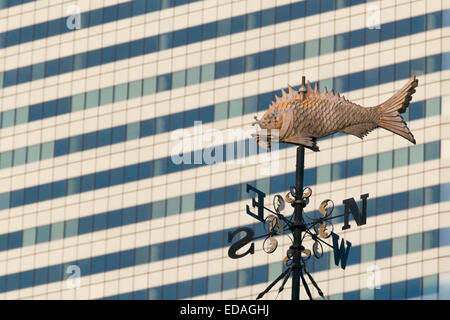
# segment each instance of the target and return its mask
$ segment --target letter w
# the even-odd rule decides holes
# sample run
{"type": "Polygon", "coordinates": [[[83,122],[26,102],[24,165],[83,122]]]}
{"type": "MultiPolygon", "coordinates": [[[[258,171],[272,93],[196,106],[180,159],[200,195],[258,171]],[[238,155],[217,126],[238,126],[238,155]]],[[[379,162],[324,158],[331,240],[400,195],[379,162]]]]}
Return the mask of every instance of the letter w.
{"type": "Polygon", "coordinates": [[[341,243],[339,248],[339,246],[338,240],[339,242],[339,237],[337,234],[333,233],[332,232],[333,246],[334,255],[335,263],[338,267],[340,262],[342,269],[345,269],[350,249],[351,245],[350,241],[345,241],[347,245],[347,248],[345,248],[344,239],[341,239],[341,243]]]}

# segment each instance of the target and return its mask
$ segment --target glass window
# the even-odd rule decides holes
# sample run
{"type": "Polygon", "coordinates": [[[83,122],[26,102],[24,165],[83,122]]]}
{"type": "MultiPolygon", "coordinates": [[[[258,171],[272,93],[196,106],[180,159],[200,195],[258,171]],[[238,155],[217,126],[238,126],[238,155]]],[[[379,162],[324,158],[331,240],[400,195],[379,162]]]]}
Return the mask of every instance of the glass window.
{"type": "Polygon", "coordinates": [[[380,153],[379,156],[378,170],[387,170],[392,168],[393,157],[392,152],[393,151],[388,151],[386,152],[380,153]]]}
{"type": "Polygon", "coordinates": [[[110,5],[112,6],[104,7],[103,10],[103,22],[104,24],[117,20],[117,10],[118,6],[116,5],[110,5]]]}
{"type": "Polygon", "coordinates": [[[232,117],[241,116],[243,113],[243,100],[241,99],[235,99],[237,100],[230,101],[230,106],[229,115],[230,119],[232,117]]]}
{"type": "Polygon", "coordinates": [[[2,113],[2,115],[1,120],[2,118],[2,128],[13,126],[15,121],[15,110],[9,110],[2,113]]]}
{"type": "Polygon", "coordinates": [[[56,157],[67,154],[69,150],[69,140],[67,139],[63,139],[55,141],[54,152],[54,156],[56,157]]]}
{"type": "Polygon", "coordinates": [[[125,42],[127,43],[123,43],[116,46],[116,57],[115,59],[116,61],[125,59],[129,58],[129,51],[130,47],[129,42],[125,42]]]}
{"type": "Polygon", "coordinates": [[[392,243],[391,239],[389,239],[385,240],[376,242],[376,258],[377,260],[380,259],[391,257],[392,249],[392,243]]]}
{"type": "Polygon", "coordinates": [[[332,181],[335,181],[340,179],[344,179],[346,176],[346,171],[345,162],[338,162],[340,163],[336,163],[332,164],[332,181]]]}
{"type": "Polygon", "coordinates": [[[426,112],[425,110],[426,117],[430,117],[435,115],[439,115],[441,113],[440,108],[440,97],[426,100],[425,105],[425,106],[426,112]]]}
{"type": "Polygon", "coordinates": [[[358,159],[348,160],[347,163],[347,176],[350,177],[361,175],[362,171],[362,159],[360,158],[356,158],[358,159]]]}
{"type": "Polygon", "coordinates": [[[84,108],[85,98],[85,94],[84,93],[78,94],[72,97],[72,112],[85,109],[84,108]]]}
{"type": "Polygon", "coordinates": [[[184,30],[178,31],[183,33],[177,35],[177,33],[175,33],[175,39],[174,46],[183,45],[185,45],[180,43],[186,43],[188,40],[188,43],[193,43],[201,41],[202,33],[202,28],[201,24],[200,26],[191,27],[187,29],[187,36],[188,38],[186,40],[186,31],[184,30]],[[181,37],[181,39],[177,39],[177,37],[181,37]]]}
{"type": "Polygon", "coordinates": [[[320,166],[317,167],[317,184],[329,182],[331,181],[331,166],[329,163],[328,165],[324,165],[320,166]]]}
{"type": "Polygon", "coordinates": [[[313,40],[311,40],[306,42],[305,47],[305,58],[309,58],[318,56],[319,52],[319,40],[317,39],[313,40]]]}
{"type": "Polygon", "coordinates": [[[235,271],[231,271],[233,272],[228,272],[223,274],[223,290],[228,290],[233,289],[237,287],[237,272],[235,271]]]}
{"type": "Polygon", "coordinates": [[[72,153],[77,152],[82,150],[82,140],[83,136],[82,135],[78,135],[70,138],[69,147],[69,153],[72,153]]]}
{"type": "Polygon", "coordinates": [[[204,64],[201,68],[201,82],[206,82],[214,79],[214,71],[215,64],[213,63],[205,65],[204,64]]]}
{"type": "Polygon", "coordinates": [[[144,79],[143,84],[143,95],[145,95],[152,94],[156,92],[156,77],[152,77],[150,78],[144,79]]]}
{"type": "Polygon", "coordinates": [[[16,166],[21,165],[26,163],[26,147],[25,147],[18,149],[14,150],[14,166],[16,166]]]}
{"type": "Polygon", "coordinates": [[[100,90],[100,105],[111,104],[113,101],[113,87],[108,87],[100,90]]]}
{"type": "Polygon", "coordinates": [[[360,89],[363,87],[364,79],[364,72],[357,72],[349,75],[349,89],[351,90],[355,90],[360,89]]]}
{"type": "Polygon", "coordinates": [[[209,294],[222,291],[221,290],[221,282],[222,278],[221,274],[216,275],[210,276],[209,275],[207,283],[208,285],[208,292],[209,294]]]}
{"type": "Polygon", "coordinates": [[[417,190],[413,190],[409,191],[409,202],[408,204],[409,208],[413,208],[418,207],[423,205],[423,189],[415,189],[417,190]]]}
{"type": "Polygon", "coordinates": [[[2,169],[7,168],[12,166],[13,151],[9,151],[5,152],[2,152],[0,155],[0,168],[2,169]]]}
{"type": "Polygon", "coordinates": [[[244,59],[243,57],[239,57],[239,58],[232,59],[230,62],[230,75],[234,75],[239,74],[244,72],[244,59]]]}
{"type": "Polygon", "coordinates": [[[102,50],[102,63],[104,64],[112,62],[115,60],[115,48],[114,46],[111,46],[100,49],[102,50]]]}
{"type": "Polygon", "coordinates": [[[122,251],[120,254],[120,268],[126,268],[132,266],[134,263],[134,256],[135,250],[133,249],[129,249],[131,250],[122,251]]]}
{"type": "Polygon", "coordinates": [[[328,54],[333,52],[334,50],[334,36],[328,36],[330,37],[321,38],[320,41],[320,55],[328,54]]]}
{"type": "Polygon", "coordinates": [[[438,291],[438,276],[436,275],[429,275],[431,276],[427,276],[423,277],[423,294],[424,298],[429,298],[433,299],[434,296],[435,298],[438,291]]]}
{"type": "Polygon", "coordinates": [[[127,99],[128,84],[126,83],[118,85],[117,84],[114,88],[114,102],[122,101],[127,99]]]}
{"type": "Polygon", "coordinates": [[[405,78],[409,78],[410,74],[410,70],[409,61],[407,61],[405,62],[399,63],[395,65],[395,74],[396,80],[405,79],[405,78]]]}
{"type": "Polygon", "coordinates": [[[378,73],[379,69],[377,68],[375,69],[373,69],[365,71],[365,87],[368,87],[378,85],[379,81],[378,77],[378,73]]]}
{"type": "Polygon", "coordinates": [[[441,12],[435,12],[426,15],[426,24],[427,30],[431,30],[433,29],[440,28],[441,26],[441,12]]]}
{"type": "Polygon", "coordinates": [[[235,17],[234,16],[231,20],[231,23],[232,33],[237,33],[245,30],[245,16],[243,15],[235,17]]]}
{"type": "Polygon", "coordinates": [[[224,20],[219,20],[217,23],[217,37],[218,37],[230,34],[231,28],[231,19],[222,19],[224,20]]]}
{"type": "Polygon", "coordinates": [[[352,48],[359,47],[364,45],[364,29],[359,29],[361,30],[356,30],[351,32],[350,35],[350,47],[352,48]]]}
{"type": "Polygon", "coordinates": [[[39,185],[39,201],[45,201],[51,199],[52,195],[52,184],[50,183],[46,183],[48,184],[43,184],[39,185]]]}
{"type": "Polygon", "coordinates": [[[384,41],[392,39],[395,37],[395,22],[392,22],[388,23],[384,23],[381,29],[381,40],[384,41]]]}
{"type": "Polygon", "coordinates": [[[134,122],[136,123],[131,123],[127,125],[127,140],[131,140],[139,138],[140,127],[139,129],[140,123],[138,122],[134,122]]]}
{"type": "Polygon", "coordinates": [[[394,166],[395,168],[403,166],[406,166],[408,163],[408,148],[404,148],[400,149],[394,150],[394,166]]]}
{"type": "Polygon", "coordinates": [[[158,36],[152,36],[154,37],[149,37],[145,39],[145,51],[143,51],[147,54],[148,53],[152,53],[158,51],[159,47],[158,46],[158,36]]]}
{"type": "Polygon", "coordinates": [[[203,209],[209,207],[209,191],[205,191],[203,192],[199,192],[195,194],[195,209],[198,210],[203,209]]]}
{"type": "Polygon", "coordinates": [[[45,63],[43,62],[41,63],[32,65],[32,78],[33,82],[35,80],[44,78],[45,68],[45,63]]]}
{"type": "Polygon", "coordinates": [[[424,101],[419,101],[410,106],[409,111],[409,119],[410,121],[423,118],[424,117],[425,109],[424,101]]]}
{"type": "Polygon", "coordinates": [[[10,193],[8,192],[6,193],[4,193],[0,194],[0,208],[1,210],[6,209],[10,207],[10,193]]]}
{"type": "Polygon", "coordinates": [[[261,70],[263,68],[272,67],[274,64],[274,50],[269,50],[260,53],[260,66],[261,70]]]}
{"type": "MultiPolygon", "coordinates": [[[[16,108],[15,120],[15,124],[20,124],[28,122],[29,107],[22,107],[17,109],[16,108]]],[[[4,113],[3,114],[4,116],[4,113]]]]}
{"type": "Polygon", "coordinates": [[[87,150],[92,149],[97,147],[97,132],[92,132],[83,135],[83,150],[87,150]]]}
{"type": "MultiPolygon", "coordinates": [[[[203,25],[202,30],[203,36],[203,40],[205,40],[212,39],[216,37],[217,25],[217,23],[215,22],[210,22],[212,23],[205,24],[203,25]]],[[[189,37],[191,36],[189,33],[189,37]]]]}
{"type": "Polygon", "coordinates": [[[396,21],[396,36],[397,38],[405,36],[410,34],[410,18],[396,21]]]}
{"type": "Polygon", "coordinates": [[[157,77],[157,91],[159,92],[172,89],[171,88],[171,74],[164,74],[166,75],[161,75],[157,77]]]}
{"type": "Polygon", "coordinates": [[[416,233],[418,234],[408,235],[408,253],[412,253],[414,252],[421,251],[422,249],[422,233],[416,233]]]}
{"type": "Polygon", "coordinates": [[[306,15],[308,16],[318,14],[320,11],[320,1],[306,1],[306,15]]]}
{"type": "Polygon", "coordinates": [[[75,236],[78,234],[78,219],[74,219],[67,221],[65,224],[65,230],[64,237],[68,237],[75,236]]]}
{"type": "Polygon", "coordinates": [[[120,184],[124,183],[123,182],[123,168],[119,168],[111,170],[110,179],[110,185],[112,186],[120,184]]]}
{"type": "Polygon", "coordinates": [[[425,72],[425,58],[419,58],[421,59],[416,59],[411,61],[411,74],[413,74],[417,76],[419,75],[423,75],[425,72]]]}
{"type": "Polygon", "coordinates": [[[106,187],[109,185],[109,171],[104,171],[100,172],[97,172],[95,175],[95,189],[98,189],[106,187]]]}
{"type": "Polygon", "coordinates": [[[195,195],[193,194],[189,194],[187,195],[183,195],[181,198],[181,213],[193,211],[195,210],[195,195]]]}
{"type": "Polygon", "coordinates": [[[439,246],[439,234],[438,230],[431,230],[433,231],[428,231],[423,233],[423,249],[425,250],[435,248],[439,246]]]}
{"type": "Polygon", "coordinates": [[[178,240],[175,240],[166,242],[165,243],[164,247],[165,249],[164,259],[168,259],[176,257],[178,254],[178,240]]]}
{"type": "Polygon", "coordinates": [[[134,99],[132,98],[140,97],[142,94],[142,82],[141,80],[137,80],[132,82],[129,84],[129,99],[134,99]]]}
{"type": "Polygon", "coordinates": [[[170,32],[167,33],[159,35],[159,50],[163,50],[168,49],[172,47],[172,33],[170,32]]]}
{"type": "Polygon", "coordinates": [[[438,55],[436,55],[429,57],[426,58],[426,72],[429,73],[436,72],[441,70],[441,57],[439,53],[438,55]]]}
{"type": "Polygon", "coordinates": [[[289,62],[289,55],[290,47],[288,46],[284,46],[286,47],[283,47],[275,49],[275,65],[278,65],[283,64],[289,62]]]}
{"type": "Polygon", "coordinates": [[[410,164],[412,164],[419,163],[424,161],[424,145],[417,145],[409,148],[410,154],[409,153],[410,159],[410,164]]]}
{"type": "Polygon", "coordinates": [[[431,186],[433,187],[428,187],[424,188],[424,205],[432,204],[435,203],[439,202],[439,186],[431,186]]]}
{"type": "Polygon", "coordinates": [[[368,243],[370,244],[365,244],[361,246],[361,263],[374,261],[375,259],[375,243],[368,243]]]}
{"type": "Polygon", "coordinates": [[[159,201],[153,202],[152,207],[152,219],[160,218],[165,216],[165,200],[161,200],[159,201]]]}
{"type": "Polygon", "coordinates": [[[367,156],[363,157],[363,174],[367,174],[372,173],[377,171],[377,155],[370,155],[372,156],[367,156]]]}
{"type": "Polygon", "coordinates": [[[81,177],[81,192],[85,192],[90,191],[94,189],[94,184],[95,174],[90,174],[81,177]]]}
{"type": "Polygon", "coordinates": [[[174,72],[172,78],[172,89],[180,88],[185,86],[185,82],[186,74],[185,70],[181,70],[181,71],[174,72]]]}
{"type": "Polygon", "coordinates": [[[94,90],[96,91],[91,91],[86,93],[86,109],[94,107],[97,107],[99,104],[99,90],[94,90]]]}
{"type": "Polygon", "coordinates": [[[259,54],[251,54],[253,55],[249,55],[245,56],[245,72],[253,71],[258,69],[259,67],[259,54]]]}
{"type": "Polygon", "coordinates": [[[144,51],[144,46],[145,44],[143,39],[139,39],[141,40],[136,40],[131,42],[130,47],[130,57],[134,57],[142,55],[144,51]]]}
{"type": "Polygon", "coordinates": [[[74,65],[73,69],[74,71],[86,68],[87,56],[87,54],[85,53],[81,53],[74,56],[74,65]]]}
{"type": "Polygon", "coordinates": [[[28,67],[23,67],[18,69],[18,84],[30,81],[31,79],[31,66],[26,66],[28,67]]]}
{"type": "Polygon", "coordinates": [[[100,64],[101,58],[101,49],[96,49],[98,50],[89,51],[88,54],[88,67],[96,66],[100,64]]]}
{"type": "Polygon", "coordinates": [[[190,85],[197,84],[200,82],[200,67],[194,67],[196,68],[191,68],[187,70],[186,85],[190,85]]]}
{"type": "Polygon", "coordinates": [[[46,242],[50,240],[50,225],[44,225],[46,226],[41,226],[37,228],[37,232],[36,243],[41,243],[46,242]]]}
{"type": "Polygon", "coordinates": [[[132,2],[126,2],[124,3],[120,3],[118,6],[118,20],[130,17],[131,15],[132,2]]]}
{"type": "Polygon", "coordinates": [[[405,282],[403,281],[399,282],[393,283],[391,285],[391,299],[394,300],[400,300],[405,299],[405,282]]]}
{"type": "Polygon", "coordinates": [[[214,107],[214,121],[217,121],[222,120],[227,118],[228,112],[228,103],[226,102],[222,102],[224,103],[217,103],[214,107]]]}
{"type": "Polygon", "coordinates": [[[36,232],[36,228],[31,228],[23,231],[23,241],[22,239],[23,246],[33,245],[35,242],[36,232]]]}

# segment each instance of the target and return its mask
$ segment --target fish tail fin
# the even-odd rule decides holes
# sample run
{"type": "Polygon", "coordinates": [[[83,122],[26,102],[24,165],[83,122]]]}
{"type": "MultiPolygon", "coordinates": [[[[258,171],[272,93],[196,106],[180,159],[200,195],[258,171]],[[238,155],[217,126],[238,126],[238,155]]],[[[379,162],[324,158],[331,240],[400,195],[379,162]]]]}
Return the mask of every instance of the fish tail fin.
{"type": "Polygon", "coordinates": [[[380,117],[377,124],[378,126],[390,131],[403,137],[413,143],[416,144],[413,134],[410,131],[400,114],[405,112],[409,105],[412,98],[412,94],[416,92],[415,88],[418,86],[418,80],[414,75],[402,89],[401,89],[385,102],[378,106],[380,110],[380,117]]]}

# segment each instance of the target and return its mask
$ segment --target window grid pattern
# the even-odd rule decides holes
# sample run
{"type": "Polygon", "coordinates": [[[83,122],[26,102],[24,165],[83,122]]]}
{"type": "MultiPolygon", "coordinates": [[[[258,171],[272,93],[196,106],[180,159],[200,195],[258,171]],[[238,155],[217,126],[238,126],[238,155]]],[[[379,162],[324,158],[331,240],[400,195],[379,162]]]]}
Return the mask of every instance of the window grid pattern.
{"type": "MultiPolygon", "coordinates": [[[[71,265],[76,265],[80,267],[81,271],[81,276],[86,276],[153,262],[176,255],[179,248],[171,243],[166,243],[163,248],[159,245],[153,245],[136,248],[64,263],[17,273],[0,276],[0,293],[26,288],[34,286],[66,280],[71,275],[64,272],[71,265]]],[[[199,293],[190,293],[190,296],[218,292],[224,290],[221,283],[222,277],[233,278],[243,274],[241,270],[226,273],[203,278],[206,279],[216,281],[216,285],[208,286],[207,292],[199,293]]],[[[325,252],[321,259],[311,259],[307,261],[310,265],[309,270],[312,272],[322,271],[331,268],[334,263],[329,252],[325,252]],[[317,268],[315,261],[319,262],[317,268]]],[[[434,230],[412,235],[424,238],[432,239],[427,248],[434,245],[439,246],[444,246],[439,241],[439,233],[446,233],[450,232],[450,228],[439,230],[434,230]]],[[[253,267],[253,274],[259,281],[255,282],[253,277],[253,284],[262,283],[272,280],[269,272],[270,268],[262,270],[265,266],[253,267]]],[[[178,283],[166,285],[161,288],[163,294],[162,299],[184,299],[180,296],[174,295],[164,295],[164,290],[167,290],[166,294],[173,291],[172,286],[178,283]]],[[[234,285],[227,284],[230,288],[235,288],[238,283],[246,285],[251,277],[244,281],[240,280],[235,282],[234,285]]],[[[276,262],[273,267],[277,273],[281,271],[282,262],[276,262]]],[[[352,247],[351,252],[354,250],[363,250],[362,246],[352,247]]],[[[186,282],[191,283],[199,279],[193,279],[186,282]]],[[[347,265],[356,263],[353,261],[349,261],[347,265]]],[[[373,243],[368,245],[376,246],[376,243],[373,243]]]]}
{"type": "MultiPolygon", "coordinates": [[[[206,165],[205,163],[199,164],[189,164],[175,165],[170,157],[166,157],[149,161],[94,173],[77,177],[17,190],[0,194],[0,210],[11,208],[90,191],[134,181],[163,175],[206,165]]],[[[374,172],[372,168],[377,166],[377,154],[365,157],[339,162],[332,165],[321,166],[305,170],[305,185],[313,185],[337,180],[347,177],[374,172]],[[340,171],[339,175],[333,174],[336,170],[340,171]],[[343,171],[347,173],[342,175],[343,171]]],[[[395,159],[397,153],[402,155],[400,163],[392,162],[389,169],[426,160],[438,159],[440,155],[440,141],[436,141],[425,144],[394,150],[391,158],[395,159]],[[407,158],[403,158],[406,149],[407,158]]],[[[282,178],[284,175],[273,176],[269,179],[272,193],[288,189],[283,181],[296,181],[290,176],[296,172],[286,174],[287,179],[282,178]]],[[[210,206],[209,191],[196,193],[195,210],[203,209],[210,206]]],[[[231,191],[235,188],[239,189],[239,185],[227,186],[224,190],[234,196],[231,201],[238,201],[239,192],[231,191]]],[[[227,144],[221,147],[227,151],[227,144]]],[[[190,153],[191,159],[196,151],[190,153]]],[[[381,172],[389,167],[380,168],[381,172]]],[[[280,149],[287,148],[284,144],[280,149]]],[[[238,148],[234,148],[235,153],[238,148]]],[[[177,208],[179,213],[181,208],[177,208]]],[[[249,151],[250,147],[245,149],[249,151]]]]}
{"type": "MultiPolygon", "coordinates": [[[[170,114],[170,115],[140,121],[92,132],[35,145],[13,150],[0,152],[0,169],[3,169],[15,166],[65,155],[136,139],[148,137],[153,135],[189,127],[196,120],[202,119],[203,124],[218,120],[218,119],[198,117],[199,113],[206,114],[210,114],[215,110],[221,109],[222,110],[233,109],[235,105],[241,106],[247,98],[243,99],[239,99],[202,108],[201,110],[194,110],[170,114]]],[[[431,116],[439,115],[441,111],[440,104],[440,97],[422,101],[414,102],[402,116],[406,121],[419,119],[431,116]]],[[[356,166],[351,169],[355,176],[359,174],[356,166]]],[[[244,143],[248,145],[249,141],[245,139],[244,143]]],[[[229,113],[230,118],[235,116],[229,113]]],[[[228,150],[225,146],[222,149],[228,150]]],[[[256,100],[259,96],[254,96],[256,100]]]]}
{"type": "MultiPolygon", "coordinates": [[[[3,80],[2,87],[8,87],[56,75],[84,69],[114,61],[118,61],[158,51],[168,49],[173,36],[161,35],[158,43],[154,37],[145,38],[131,42],[107,47],[70,56],[23,67],[18,69],[4,71],[2,76],[3,80]],[[103,56],[110,57],[116,56],[112,59],[102,60],[103,56]],[[164,46],[160,47],[162,42],[164,46]]],[[[331,53],[320,49],[319,42],[325,46],[328,37],[324,39],[316,39],[262,52],[205,65],[201,67],[201,82],[217,79],[255,70],[261,69],[331,53]],[[229,69],[231,64],[233,68],[229,69]]],[[[150,90],[160,92],[173,89],[173,79],[177,80],[177,86],[186,86],[186,72],[177,74],[183,78],[173,78],[173,73],[156,76],[157,86],[150,90]]],[[[364,41],[355,43],[346,41],[337,42],[343,44],[338,47],[334,46],[334,52],[364,46],[364,41]]],[[[439,68],[435,63],[427,62],[427,64],[414,63],[414,68],[417,68],[417,75],[423,74],[425,68],[439,68]]],[[[399,79],[405,78],[410,66],[403,63],[394,75],[399,79]]],[[[381,74],[381,83],[393,81],[394,71],[387,70],[381,74]]],[[[433,19],[440,22],[430,26],[430,30],[442,28],[441,19],[442,11],[425,15],[438,15],[439,19],[433,19]]],[[[333,36],[353,39],[357,33],[366,29],[357,30],[333,36]]],[[[362,78],[362,74],[356,73],[358,86],[365,85],[364,81],[358,83],[362,78]]],[[[426,30],[405,30],[405,35],[412,34],[426,30]]],[[[381,37],[381,41],[396,38],[395,33],[391,36],[381,37]]],[[[372,29],[376,32],[384,32],[384,23],[380,29],[372,29]]],[[[404,19],[410,24],[416,17],[404,19]]],[[[404,20],[398,20],[393,23],[397,24],[404,20]]],[[[373,78],[368,82],[377,82],[373,78]]],[[[339,90],[343,92],[348,90],[339,90]]]]}

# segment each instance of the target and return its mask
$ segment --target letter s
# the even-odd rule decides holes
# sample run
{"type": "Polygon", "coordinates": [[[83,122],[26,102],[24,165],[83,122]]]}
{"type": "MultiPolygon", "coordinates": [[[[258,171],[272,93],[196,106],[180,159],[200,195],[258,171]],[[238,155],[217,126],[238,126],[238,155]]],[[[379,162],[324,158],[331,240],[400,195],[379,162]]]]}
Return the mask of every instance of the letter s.
{"type": "Polygon", "coordinates": [[[252,243],[250,247],[246,252],[241,254],[237,254],[237,251],[252,241],[254,236],[254,231],[251,229],[247,227],[241,227],[234,231],[228,233],[228,241],[230,244],[232,240],[235,235],[241,232],[245,232],[246,234],[245,236],[237,241],[233,244],[231,246],[228,251],[228,254],[230,258],[234,259],[238,259],[243,257],[249,254],[254,254],[254,243],[252,243]]]}

